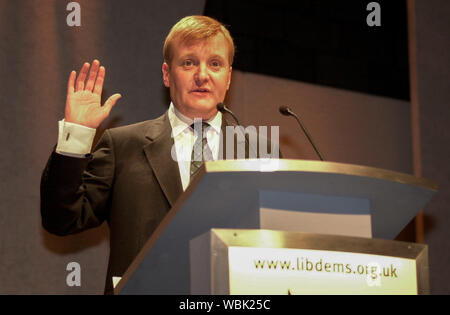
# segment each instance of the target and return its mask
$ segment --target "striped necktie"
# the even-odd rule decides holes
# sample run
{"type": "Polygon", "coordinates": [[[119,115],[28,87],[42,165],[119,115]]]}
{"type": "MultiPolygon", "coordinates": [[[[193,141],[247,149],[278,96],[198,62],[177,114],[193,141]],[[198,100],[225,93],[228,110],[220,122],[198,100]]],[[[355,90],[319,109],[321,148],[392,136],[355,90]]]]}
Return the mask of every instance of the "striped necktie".
{"type": "Polygon", "coordinates": [[[205,161],[213,160],[212,152],[207,142],[206,132],[208,127],[210,127],[209,123],[199,121],[191,125],[191,127],[194,131],[194,133],[197,137],[193,147],[191,156],[190,175],[190,183],[193,178],[197,175],[198,171],[205,161]]]}

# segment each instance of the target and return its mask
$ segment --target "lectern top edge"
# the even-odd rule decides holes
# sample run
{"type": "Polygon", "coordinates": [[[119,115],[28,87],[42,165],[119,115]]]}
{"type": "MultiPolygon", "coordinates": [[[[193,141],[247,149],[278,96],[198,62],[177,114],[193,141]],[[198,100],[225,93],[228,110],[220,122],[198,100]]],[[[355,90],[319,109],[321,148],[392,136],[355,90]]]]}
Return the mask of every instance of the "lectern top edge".
{"type": "Polygon", "coordinates": [[[205,167],[206,173],[225,172],[276,172],[301,172],[324,173],[358,176],[386,180],[416,186],[430,190],[437,191],[438,187],[436,183],[427,179],[413,176],[409,174],[373,167],[350,164],[334,162],[327,162],[311,160],[295,160],[283,159],[277,160],[263,159],[255,160],[249,159],[247,160],[222,160],[205,162],[205,167]]]}
{"type": "Polygon", "coordinates": [[[334,235],[277,230],[257,229],[228,229],[214,228],[209,231],[213,233],[223,241],[227,246],[242,247],[286,248],[298,248],[320,250],[355,252],[364,253],[373,255],[394,256],[410,259],[416,259],[428,246],[424,244],[412,243],[380,239],[356,237],[352,236],[334,235]]]}

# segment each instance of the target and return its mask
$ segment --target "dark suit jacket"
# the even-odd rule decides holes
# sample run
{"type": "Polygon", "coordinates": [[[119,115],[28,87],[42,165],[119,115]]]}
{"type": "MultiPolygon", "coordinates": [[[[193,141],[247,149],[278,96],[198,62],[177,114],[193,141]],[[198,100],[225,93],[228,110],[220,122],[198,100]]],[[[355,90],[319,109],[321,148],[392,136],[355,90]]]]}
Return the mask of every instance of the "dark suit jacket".
{"type": "MultiPolygon", "coordinates": [[[[74,158],[61,155],[53,152],[44,171],[41,182],[41,213],[43,227],[51,233],[59,235],[73,234],[100,225],[106,220],[110,228],[110,254],[106,281],[105,294],[113,293],[112,276],[122,276],[147,240],[183,191],[177,162],[172,159],[171,150],[173,143],[170,124],[167,113],[156,119],[105,131],[95,149],[93,154],[85,158],[74,158]]],[[[222,131],[230,124],[223,118],[222,131]]],[[[248,157],[248,145],[246,151],[248,157]]]]}

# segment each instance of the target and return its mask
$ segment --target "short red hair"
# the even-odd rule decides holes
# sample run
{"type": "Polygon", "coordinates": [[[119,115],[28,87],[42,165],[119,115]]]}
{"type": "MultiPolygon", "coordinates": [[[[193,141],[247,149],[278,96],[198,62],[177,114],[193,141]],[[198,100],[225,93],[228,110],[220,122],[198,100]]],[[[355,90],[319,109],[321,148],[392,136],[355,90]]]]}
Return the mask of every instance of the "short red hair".
{"type": "Polygon", "coordinates": [[[181,42],[188,43],[200,40],[205,40],[215,36],[220,33],[223,34],[228,43],[229,61],[230,66],[232,65],[235,52],[235,48],[233,40],[229,32],[221,23],[214,19],[206,16],[200,16],[188,16],[182,19],[174,25],[166,38],[164,45],[163,52],[164,61],[170,65],[173,58],[173,47],[174,43],[179,41],[181,42]]]}

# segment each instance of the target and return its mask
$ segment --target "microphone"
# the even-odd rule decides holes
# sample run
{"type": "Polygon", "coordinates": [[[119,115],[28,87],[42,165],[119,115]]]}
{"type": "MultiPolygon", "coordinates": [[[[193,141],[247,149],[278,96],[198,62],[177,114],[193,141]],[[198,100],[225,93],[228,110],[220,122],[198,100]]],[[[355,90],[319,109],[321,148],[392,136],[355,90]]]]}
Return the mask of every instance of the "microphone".
{"type": "Polygon", "coordinates": [[[253,146],[251,145],[249,140],[246,136],[244,131],[244,127],[242,126],[234,113],[229,109],[228,109],[224,103],[221,102],[216,105],[216,107],[222,114],[229,113],[233,118],[237,124],[237,128],[239,131],[243,136],[249,147],[249,152],[250,150],[252,154],[253,153],[254,158],[258,158],[257,149],[255,148],[256,144],[253,146]]]}
{"type": "Polygon", "coordinates": [[[324,161],[324,159],[322,155],[316,146],[305,126],[303,124],[298,116],[287,106],[281,106],[280,105],[279,110],[282,115],[288,116],[292,116],[295,117],[298,123],[307,137],[309,141],[313,147],[315,151],[319,157],[321,161],[324,161]]]}
{"type": "Polygon", "coordinates": [[[221,102],[222,103],[218,103],[216,106],[218,110],[219,111],[224,114],[225,112],[230,114],[233,117],[236,122],[238,126],[242,126],[241,125],[239,121],[233,112],[227,108],[225,104],[221,102]]]}

